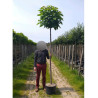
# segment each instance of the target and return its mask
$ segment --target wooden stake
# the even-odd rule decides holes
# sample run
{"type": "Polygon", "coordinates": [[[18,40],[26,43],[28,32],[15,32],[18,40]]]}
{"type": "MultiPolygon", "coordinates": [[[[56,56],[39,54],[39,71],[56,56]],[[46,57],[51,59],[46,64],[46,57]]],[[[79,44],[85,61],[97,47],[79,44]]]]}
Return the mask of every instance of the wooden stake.
{"type": "Polygon", "coordinates": [[[81,65],[82,63],[83,51],[84,53],[83,48],[82,46],[82,51],[80,57],[80,64],[79,68],[78,75],[80,75],[81,65]]]}
{"type": "Polygon", "coordinates": [[[66,61],[66,45],[65,47],[65,63],[66,61]]]}
{"type": "Polygon", "coordinates": [[[72,71],[73,69],[73,61],[74,49],[74,44],[72,47],[72,71]]]}
{"type": "Polygon", "coordinates": [[[69,44],[69,51],[68,62],[70,68],[70,48],[71,48],[69,44]]]}

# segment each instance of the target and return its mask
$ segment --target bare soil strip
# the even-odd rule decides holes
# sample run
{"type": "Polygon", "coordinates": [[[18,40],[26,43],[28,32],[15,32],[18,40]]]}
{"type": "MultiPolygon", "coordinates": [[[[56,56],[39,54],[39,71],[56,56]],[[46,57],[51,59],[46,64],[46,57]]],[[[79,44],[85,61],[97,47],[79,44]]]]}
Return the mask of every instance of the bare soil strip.
{"type": "MultiPolygon", "coordinates": [[[[67,81],[68,80],[64,78],[58,69],[53,62],[51,62],[52,74],[52,76],[54,80],[55,81],[57,86],[61,93],[63,97],[64,98],[81,98],[79,96],[69,84],[67,81]]],[[[50,62],[47,58],[47,63],[50,64],[50,62]]]]}
{"type": "Polygon", "coordinates": [[[39,87],[40,91],[41,92],[35,92],[36,84],[36,71],[35,73],[33,69],[32,69],[26,83],[26,87],[24,88],[26,88],[24,92],[25,97],[24,95],[22,98],[51,98],[47,96],[46,92],[42,90],[42,74],[40,75],[40,79],[39,83],[40,89],[39,87]],[[44,96],[45,97],[43,97],[43,96],[44,96]]]}
{"type": "MultiPolygon", "coordinates": [[[[28,96],[26,98],[40,98],[38,97],[40,95],[37,92],[35,92],[35,84],[36,84],[36,72],[33,71],[32,69],[26,83],[26,90],[25,90],[24,95],[28,96]]],[[[25,98],[25,97],[24,98],[25,98]]]]}

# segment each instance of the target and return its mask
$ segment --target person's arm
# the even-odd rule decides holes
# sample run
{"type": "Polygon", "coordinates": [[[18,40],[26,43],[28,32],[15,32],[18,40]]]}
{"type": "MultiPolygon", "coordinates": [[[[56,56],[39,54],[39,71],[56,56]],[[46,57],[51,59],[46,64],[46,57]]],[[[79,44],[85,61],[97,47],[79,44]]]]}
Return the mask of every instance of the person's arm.
{"type": "Polygon", "coordinates": [[[35,51],[34,56],[34,71],[36,71],[36,67],[38,66],[36,66],[37,56],[37,51],[35,51]]]}

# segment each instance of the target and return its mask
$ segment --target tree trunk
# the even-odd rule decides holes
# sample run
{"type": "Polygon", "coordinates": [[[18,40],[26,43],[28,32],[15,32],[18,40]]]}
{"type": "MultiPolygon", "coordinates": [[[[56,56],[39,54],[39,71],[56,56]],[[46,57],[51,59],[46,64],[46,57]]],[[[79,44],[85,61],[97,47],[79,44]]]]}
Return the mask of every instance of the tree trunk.
{"type": "MultiPolygon", "coordinates": [[[[51,55],[50,57],[50,82],[52,85],[52,76],[51,65],[51,55]]],[[[51,27],[50,29],[50,55],[51,53],[51,27]]]]}

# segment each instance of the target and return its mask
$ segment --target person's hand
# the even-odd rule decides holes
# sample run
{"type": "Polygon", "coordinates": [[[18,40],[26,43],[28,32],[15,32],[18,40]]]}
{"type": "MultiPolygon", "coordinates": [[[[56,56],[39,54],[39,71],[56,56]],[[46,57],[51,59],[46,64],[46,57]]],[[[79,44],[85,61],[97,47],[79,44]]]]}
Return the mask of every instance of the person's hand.
{"type": "Polygon", "coordinates": [[[36,71],[36,67],[34,67],[34,71],[36,71]]]}

